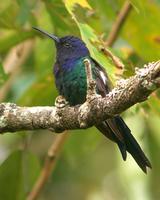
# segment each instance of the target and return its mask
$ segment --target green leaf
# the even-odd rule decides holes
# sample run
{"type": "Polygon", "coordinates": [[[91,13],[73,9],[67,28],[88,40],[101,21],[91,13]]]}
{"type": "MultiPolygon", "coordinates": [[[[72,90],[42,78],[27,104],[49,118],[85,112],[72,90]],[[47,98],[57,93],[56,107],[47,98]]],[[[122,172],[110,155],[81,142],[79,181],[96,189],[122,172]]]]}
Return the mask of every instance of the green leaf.
{"type": "Polygon", "coordinates": [[[16,2],[17,1],[12,1],[5,9],[0,12],[0,27],[3,28],[16,28],[16,20],[17,14],[19,11],[19,7],[16,2]]]}
{"type": "Polygon", "coordinates": [[[32,11],[32,10],[36,4],[36,1],[34,0],[30,1],[26,0],[17,0],[17,2],[19,6],[19,12],[17,16],[16,21],[19,27],[21,27],[23,25],[24,27],[25,23],[27,23],[30,19],[32,16],[33,18],[32,11]]]}
{"type": "Polygon", "coordinates": [[[38,159],[32,154],[28,152],[24,152],[19,150],[14,152],[4,161],[0,167],[0,198],[6,200],[21,200],[25,199],[26,194],[30,191],[32,187],[40,172],[40,167],[38,159]]]}
{"type": "Polygon", "coordinates": [[[13,200],[13,199],[17,200],[21,200],[25,199],[24,196],[24,189],[22,171],[22,153],[21,151],[17,151],[13,153],[3,162],[3,163],[0,167],[0,198],[6,200],[13,200]]]}
{"type": "Polygon", "coordinates": [[[22,1],[16,0],[18,1],[10,1],[9,5],[7,5],[5,9],[1,10],[0,15],[0,26],[1,28],[14,29],[18,29],[25,25],[31,18],[32,16],[33,18],[32,12],[31,12],[35,5],[35,0],[34,1],[20,0],[22,1]]]}
{"type": "MultiPolygon", "coordinates": [[[[68,13],[65,8],[63,3],[61,1],[57,0],[47,0],[43,2],[45,3],[45,5],[49,15],[50,15],[51,21],[53,25],[55,30],[60,29],[64,30],[62,31],[66,31],[68,30],[69,32],[68,26],[70,26],[71,20],[71,19],[67,17],[68,15],[68,13]],[[58,28],[57,26],[58,24],[58,28]]],[[[76,26],[74,25],[73,25],[74,27],[76,26]]]]}

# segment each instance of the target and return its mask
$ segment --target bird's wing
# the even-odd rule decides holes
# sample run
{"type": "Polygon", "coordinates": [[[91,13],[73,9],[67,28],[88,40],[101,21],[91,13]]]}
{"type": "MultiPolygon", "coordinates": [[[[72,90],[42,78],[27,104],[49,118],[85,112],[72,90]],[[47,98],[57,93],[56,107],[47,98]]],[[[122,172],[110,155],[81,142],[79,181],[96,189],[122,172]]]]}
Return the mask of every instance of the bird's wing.
{"type": "Polygon", "coordinates": [[[97,63],[97,61],[95,61],[92,57],[92,60],[95,66],[93,69],[94,76],[96,77],[96,86],[99,94],[103,97],[107,96],[105,95],[108,94],[112,87],[111,81],[110,81],[108,76],[104,68],[97,63]]]}
{"type": "MultiPolygon", "coordinates": [[[[112,87],[111,81],[110,81],[106,72],[104,68],[97,63],[94,59],[91,60],[94,62],[95,66],[93,69],[94,76],[96,77],[96,86],[98,94],[99,94],[103,97],[104,97],[108,94],[112,87]]],[[[120,130],[119,129],[115,120],[115,118],[111,118],[102,123],[106,123],[103,125],[106,126],[111,130],[107,132],[109,133],[105,133],[108,138],[116,142],[124,142],[123,137],[120,130]]]]}
{"type": "MultiPolygon", "coordinates": [[[[122,155],[123,159],[126,160],[127,155],[126,151],[128,151],[133,157],[137,163],[146,174],[147,170],[146,167],[151,167],[150,161],[147,158],[139,145],[136,140],[131,133],[130,129],[128,127],[120,116],[116,116],[114,117],[106,120],[102,122],[98,125],[96,127],[107,137],[117,143],[122,155]]],[[[101,67],[94,59],[92,60],[95,65],[95,69],[94,67],[93,72],[96,78],[96,82],[97,92],[103,97],[105,97],[108,92],[110,91],[112,86],[110,81],[103,67],[101,67]]]]}

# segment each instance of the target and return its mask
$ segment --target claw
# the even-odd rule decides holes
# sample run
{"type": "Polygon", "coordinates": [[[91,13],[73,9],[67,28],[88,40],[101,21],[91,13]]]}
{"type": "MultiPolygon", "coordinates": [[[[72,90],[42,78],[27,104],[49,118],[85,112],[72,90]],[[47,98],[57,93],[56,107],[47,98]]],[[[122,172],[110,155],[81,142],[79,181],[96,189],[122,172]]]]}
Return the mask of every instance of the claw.
{"type": "Polygon", "coordinates": [[[59,108],[63,108],[67,106],[68,104],[69,106],[69,102],[67,101],[66,100],[63,96],[59,95],[61,96],[56,97],[55,104],[56,107],[59,108]]]}

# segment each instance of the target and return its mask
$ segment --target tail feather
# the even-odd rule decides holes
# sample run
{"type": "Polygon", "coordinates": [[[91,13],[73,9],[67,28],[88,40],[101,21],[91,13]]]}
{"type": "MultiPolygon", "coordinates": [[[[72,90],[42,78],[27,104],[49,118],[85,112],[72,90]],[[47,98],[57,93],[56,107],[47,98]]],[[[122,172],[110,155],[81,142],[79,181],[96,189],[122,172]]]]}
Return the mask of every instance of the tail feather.
{"type": "Polygon", "coordinates": [[[117,144],[121,153],[123,160],[126,161],[127,157],[126,145],[124,144],[125,143],[117,142],[117,144]]]}
{"type": "Polygon", "coordinates": [[[130,153],[142,170],[146,173],[147,173],[147,167],[152,168],[151,164],[147,157],[145,155],[139,144],[137,142],[131,133],[130,129],[128,127],[125,123],[122,118],[118,117],[115,118],[117,124],[122,131],[122,132],[126,146],[126,150],[130,153]]]}
{"type": "Polygon", "coordinates": [[[131,133],[131,131],[130,130],[121,117],[117,116],[112,119],[113,121],[110,120],[109,123],[113,122],[114,128],[114,130],[110,128],[112,126],[108,125],[108,124],[107,120],[96,127],[102,132],[102,133],[110,139],[117,143],[123,158],[123,160],[126,160],[127,154],[126,150],[127,151],[131,154],[134,159],[141,169],[146,173],[147,173],[147,167],[152,168],[151,164],[147,157],[145,155],[139,144],[138,144],[136,140],[131,133]],[[119,139],[118,135],[121,134],[121,138],[123,138],[123,140],[119,139]]]}

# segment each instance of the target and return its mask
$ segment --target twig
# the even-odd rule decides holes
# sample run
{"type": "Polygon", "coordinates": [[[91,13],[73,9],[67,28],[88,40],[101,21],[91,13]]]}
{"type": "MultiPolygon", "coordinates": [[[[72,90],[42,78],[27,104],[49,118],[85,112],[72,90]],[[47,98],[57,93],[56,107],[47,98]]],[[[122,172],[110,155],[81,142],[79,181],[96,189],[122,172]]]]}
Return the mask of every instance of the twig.
{"type": "Polygon", "coordinates": [[[86,99],[92,98],[92,97],[96,95],[96,83],[92,76],[92,67],[89,59],[85,59],[84,62],[86,74],[87,82],[87,95],[86,99]]]}
{"type": "Polygon", "coordinates": [[[65,131],[65,132],[56,136],[51,146],[48,151],[44,165],[40,174],[38,178],[38,179],[33,187],[32,191],[29,194],[27,198],[27,200],[36,200],[39,195],[42,189],[50,176],[51,173],[54,169],[56,165],[57,158],[66,140],[68,135],[67,131],[65,131]]]}
{"type": "Polygon", "coordinates": [[[49,129],[52,128],[56,132],[61,132],[65,130],[84,128],[87,128],[97,124],[106,119],[121,113],[133,105],[139,102],[145,101],[150,94],[154,91],[160,87],[160,61],[156,61],[158,62],[151,63],[136,71],[136,75],[133,76],[128,79],[124,79],[120,80],[115,88],[108,94],[103,98],[99,96],[93,98],[90,102],[89,109],[88,108],[86,102],[84,104],[73,107],[66,106],[61,109],[57,109],[56,107],[19,107],[14,104],[8,103],[4,103],[0,104],[0,132],[3,133],[8,131],[13,132],[23,130],[49,129]],[[85,120],[85,126],[81,126],[81,119],[84,123],[85,120]],[[86,115],[81,115],[81,108],[83,107],[82,113],[86,115]]]}
{"type": "Polygon", "coordinates": [[[100,49],[104,54],[105,55],[110,57],[115,65],[118,69],[122,69],[124,68],[124,64],[122,62],[117,56],[113,55],[113,54],[107,47],[107,46],[110,47],[112,46],[117,38],[120,31],[122,27],[122,26],[127,18],[128,15],[132,7],[129,1],[125,1],[125,2],[116,19],[113,25],[109,34],[106,42],[102,42],[102,47],[100,49]]]}
{"type": "Polygon", "coordinates": [[[123,24],[124,24],[125,20],[127,17],[132,7],[129,1],[128,0],[126,1],[125,2],[116,19],[108,36],[108,38],[106,42],[107,47],[108,46],[112,46],[115,41],[117,38],[123,24]]]}
{"type": "Polygon", "coordinates": [[[124,68],[124,64],[122,62],[117,56],[113,55],[111,51],[108,49],[104,47],[103,46],[100,50],[105,54],[103,55],[109,56],[112,60],[115,65],[118,69],[123,69],[124,68]]]}
{"type": "Polygon", "coordinates": [[[79,116],[78,118],[79,124],[81,128],[85,128],[86,126],[86,124],[87,112],[88,114],[91,108],[90,103],[96,96],[97,98],[96,87],[96,83],[92,76],[92,67],[91,63],[89,59],[84,59],[84,63],[86,74],[87,83],[87,87],[86,102],[82,105],[81,106],[79,109],[79,116]]]}
{"type": "Polygon", "coordinates": [[[124,67],[124,65],[120,59],[114,55],[113,54],[107,47],[107,46],[110,47],[112,46],[117,38],[120,31],[122,27],[122,26],[127,18],[128,15],[131,10],[132,7],[129,1],[127,0],[124,4],[119,13],[113,25],[109,34],[106,42],[102,42],[102,47],[100,49],[104,54],[105,55],[110,57],[115,65],[118,69],[123,69],[124,67]]]}

